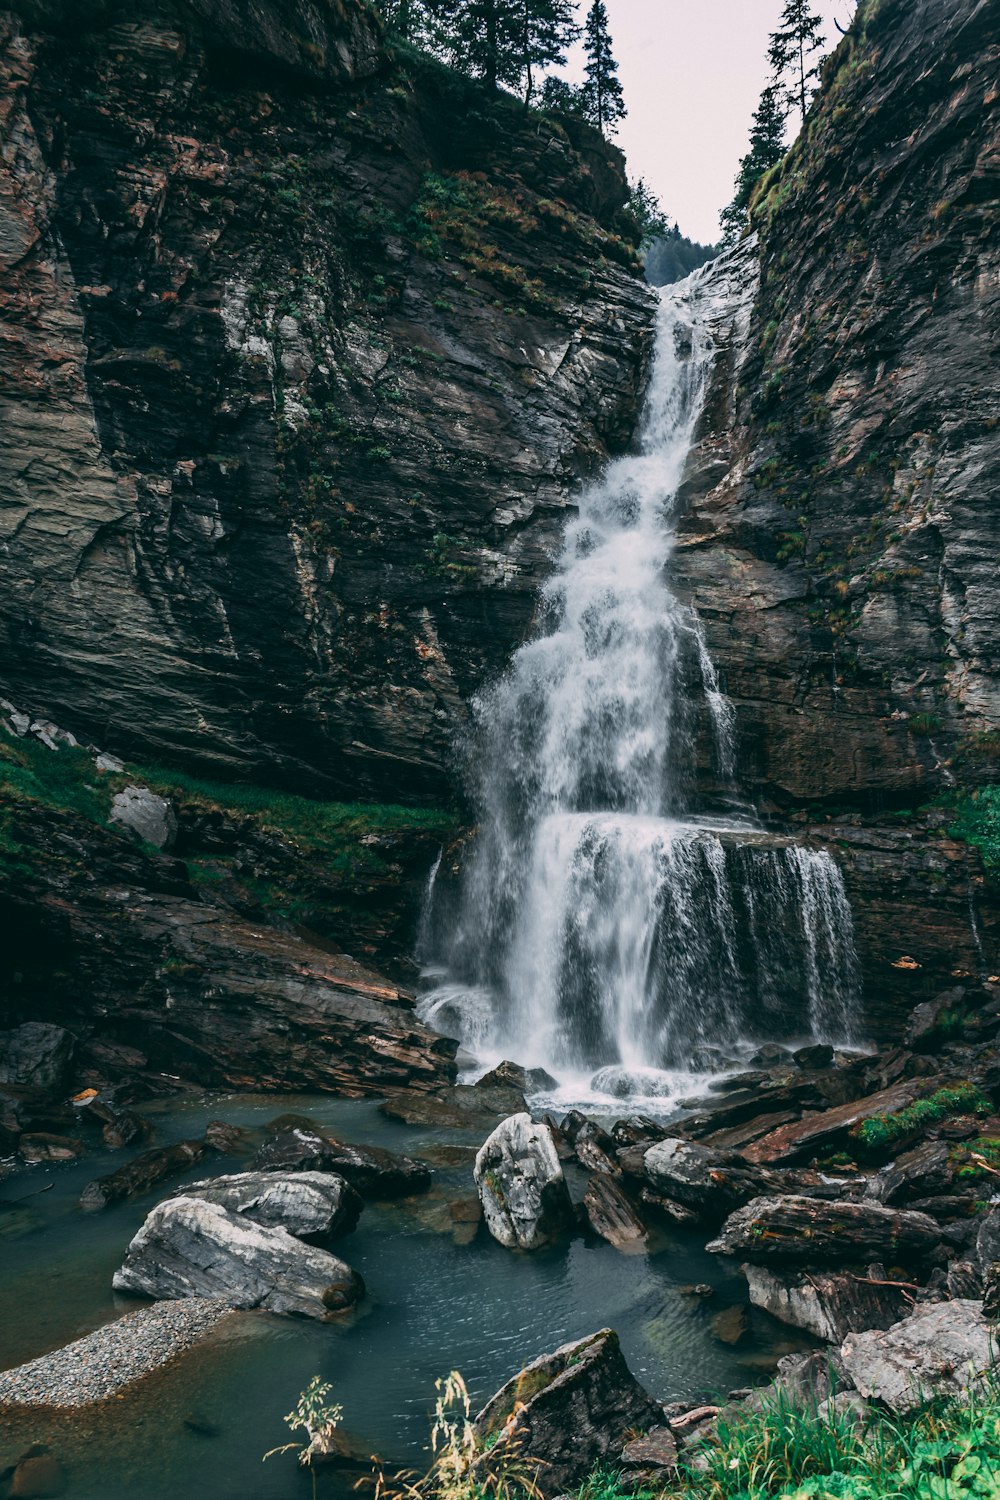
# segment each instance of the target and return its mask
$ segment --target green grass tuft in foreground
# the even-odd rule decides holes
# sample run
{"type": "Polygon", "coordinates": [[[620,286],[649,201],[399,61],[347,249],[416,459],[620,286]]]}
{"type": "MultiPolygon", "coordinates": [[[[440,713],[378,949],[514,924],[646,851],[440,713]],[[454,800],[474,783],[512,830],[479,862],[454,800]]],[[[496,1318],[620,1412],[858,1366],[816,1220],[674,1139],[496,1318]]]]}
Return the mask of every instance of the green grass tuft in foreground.
{"type": "MultiPolygon", "coordinates": [[[[784,1396],[773,1397],[761,1412],[745,1412],[718,1424],[718,1443],[698,1449],[700,1469],[686,1465],[663,1486],[641,1490],[638,1500],[1000,1500],[1000,1393],[995,1388],[964,1403],[936,1403],[907,1419],[871,1413],[864,1423],[850,1410],[821,1414],[817,1408],[793,1406],[784,1396]]],[[[619,1475],[604,1466],[596,1470],[578,1492],[577,1500],[627,1500],[619,1475]]]]}

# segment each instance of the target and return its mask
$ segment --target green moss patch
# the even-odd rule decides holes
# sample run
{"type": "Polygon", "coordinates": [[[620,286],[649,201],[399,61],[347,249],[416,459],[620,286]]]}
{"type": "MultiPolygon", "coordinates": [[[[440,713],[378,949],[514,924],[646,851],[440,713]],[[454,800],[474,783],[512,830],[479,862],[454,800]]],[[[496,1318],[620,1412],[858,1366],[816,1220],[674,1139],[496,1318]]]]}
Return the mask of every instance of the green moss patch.
{"type": "Polygon", "coordinates": [[[966,1081],[944,1087],[891,1115],[877,1114],[864,1119],[852,1129],[851,1134],[868,1151],[879,1151],[891,1147],[914,1131],[924,1128],[957,1114],[969,1114],[990,1115],[992,1106],[975,1085],[966,1081]]]}

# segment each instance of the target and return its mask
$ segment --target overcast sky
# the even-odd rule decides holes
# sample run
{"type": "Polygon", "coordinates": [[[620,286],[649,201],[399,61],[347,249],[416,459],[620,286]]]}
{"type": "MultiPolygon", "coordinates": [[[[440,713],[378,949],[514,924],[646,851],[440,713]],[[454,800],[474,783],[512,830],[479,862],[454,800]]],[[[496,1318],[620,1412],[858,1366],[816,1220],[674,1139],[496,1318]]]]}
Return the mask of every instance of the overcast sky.
{"type": "MultiPolygon", "coordinates": [[[[642,177],[658,195],[667,214],[693,239],[712,243],[718,235],[718,213],[731,198],[738,161],[746,151],[749,125],[767,74],[765,57],[768,33],[776,27],[784,0],[606,0],[612,37],[629,114],[619,127],[616,140],[626,154],[631,178],[642,177]]],[[[813,0],[824,19],[828,45],[840,39],[832,20],[846,24],[854,8],[852,0],[813,0]]],[[[579,77],[579,59],[575,54],[566,76],[579,77]]]]}

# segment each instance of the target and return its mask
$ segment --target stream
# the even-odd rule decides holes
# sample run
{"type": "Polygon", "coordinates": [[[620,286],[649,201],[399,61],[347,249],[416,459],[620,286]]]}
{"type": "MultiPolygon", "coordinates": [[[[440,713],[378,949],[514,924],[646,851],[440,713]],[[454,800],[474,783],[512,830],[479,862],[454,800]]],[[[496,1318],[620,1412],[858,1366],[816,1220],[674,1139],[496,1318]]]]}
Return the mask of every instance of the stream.
{"type": "MultiPolygon", "coordinates": [[[[357,1312],[331,1325],[255,1313],[239,1314],[201,1344],[118,1399],[72,1414],[5,1415],[0,1426],[0,1461],[6,1462],[31,1441],[47,1441],[68,1468],[73,1500],[294,1500],[309,1493],[309,1481],[290,1454],[260,1462],[264,1451],[290,1440],[282,1418],[314,1374],[330,1381],[345,1410],[344,1430],[359,1458],[376,1453],[390,1466],[424,1466],[435,1380],[455,1367],[464,1375],[476,1406],[533,1357],[608,1324],[618,1331],[627,1360],[638,1377],[661,1399],[717,1395],[765,1378],[779,1353],[802,1346],[792,1333],[754,1311],[751,1332],[735,1349],[714,1338],[709,1324],[717,1311],[746,1301],[746,1283],[703,1252],[704,1233],[666,1232],[643,1255],[625,1256],[594,1236],[528,1256],[503,1250],[481,1229],[473,1244],[456,1244],[438,1222],[449,1201],[472,1192],[471,1148],[482,1143],[476,1136],[397,1124],[380,1115],[376,1102],[339,1101],[326,1096],[205,1094],[142,1106],[156,1126],[155,1144],[201,1135],[209,1120],[221,1118],[256,1131],[285,1111],[303,1112],[349,1139],[425,1157],[435,1166],[431,1193],[392,1204],[367,1204],[356,1232],[333,1247],[364,1276],[369,1294],[357,1312]],[[716,1293],[705,1301],[680,1289],[710,1281],[716,1293]]],[[[4,1367],[25,1361],[83,1335],[135,1304],[111,1291],[111,1277],[152,1203],[189,1180],[241,1168],[242,1160],[212,1153],[184,1175],[102,1213],[84,1214],[75,1204],[84,1184],[135,1153],[94,1151],[79,1163],[40,1165],[0,1185],[0,1205],[51,1184],[52,1189],[0,1213],[0,1340],[4,1367]]],[[[349,1493],[357,1474],[325,1473],[320,1493],[349,1493]]]]}

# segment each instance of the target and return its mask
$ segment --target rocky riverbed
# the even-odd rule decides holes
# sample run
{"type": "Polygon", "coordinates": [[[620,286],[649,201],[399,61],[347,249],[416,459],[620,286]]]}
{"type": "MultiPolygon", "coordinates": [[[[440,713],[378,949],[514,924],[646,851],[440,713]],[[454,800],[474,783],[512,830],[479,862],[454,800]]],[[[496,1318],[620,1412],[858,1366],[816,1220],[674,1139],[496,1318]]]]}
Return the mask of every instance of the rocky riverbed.
{"type": "MultiPolygon", "coordinates": [[[[559,1342],[591,1339],[606,1324],[618,1335],[596,1364],[587,1464],[603,1456],[639,1471],[668,1467],[674,1453],[711,1440],[716,1420],[773,1375],[816,1394],[819,1364],[835,1371],[838,1399],[908,1410],[919,1388],[953,1392],[989,1363],[1000,1251],[1000,1210],[992,1207],[1000,1138],[991,992],[948,991],[915,1013],[904,1045],[878,1053],[770,1046],[724,1067],[668,1117],[613,1111],[545,1110],[545,1081],[507,1063],[477,1084],[398,1094],[381,1105],[305,1097],[178,1094],[133,1103],[67,1102],[73,1048],[54,1032],[11,1035],[5,1044],[8,1071],[33,1059],[32,1126],[73,1110],[75,1135],[49,1133],[49,1155],[39,1160],[37,1128],[15,1137],[0,1223],[7,1245],[0,1302],[15,1361],[46,1357],[7,1378],[8,1402],[32,1389],[41,1409],[14,1417],[12,1435],[50,1444],[76,1391],[113,1392],[138,1412],[156,1389],[183,1391],[191,1409],[156,1437],[171,1484],[184,1481],[195,1445],[216,1446],[251,1495],[231,1413],[248,1402],[262,1431],[280,1439],[280,1417],[314,1373],[327,1374],[350,1400],[351,1436],[361,1449],[416,1460],[426,1436],[425,1411],[435,1376],[461,1367],[480,1403],[544,1354],[546,1400],[528,1424],[536,1445],[561,1426],[559,1342]],[[137,1364],[127,1352],[146,1320],[158,1332],[137,1364]],[[625,1431],[645,1428],[652,1435],[625,1460],[625,1431]],[[246,1310],[222,1337],[219,1304],[246,1310]],[[125,1289],[159,1298],[134,1317],[125,1289]],[[92,1384],[74,1385],[82,1354],[91,1356],[92,1384]],[[638,1420],[632,1408],[652,1400],[663,1417],[638,1420]],[[80,1333],[117,1315],[118,1319],[76,1344],[80,1333]],[[39,1292],[55,1282],[63,1290],[59,1303],[39,1292]]],[[[99,1419],[85,1448],[94,1455],[72,1471],[73,1493],[92,1494],[94,1463],[124,1475],[133,1459],[99,1419]]],[[[550,1461],[567,1485],[576,1481],[558,1453],[550,1461]]]]}

